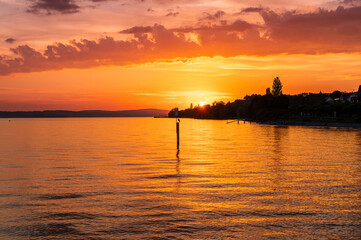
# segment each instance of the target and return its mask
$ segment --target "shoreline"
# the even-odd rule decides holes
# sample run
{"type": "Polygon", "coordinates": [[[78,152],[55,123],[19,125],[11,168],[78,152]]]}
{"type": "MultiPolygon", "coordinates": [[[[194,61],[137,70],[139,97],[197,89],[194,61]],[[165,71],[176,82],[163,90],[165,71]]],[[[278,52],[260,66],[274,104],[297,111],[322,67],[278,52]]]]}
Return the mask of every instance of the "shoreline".
{"type": "MultiPolygon", "coordinates": [[[[239,119],[240,125],[242,121],[243,122],[247,122],[251,124],[254,123],[264,125],[285,126],[300,126],[321,127],[335,127],[356,128],[361,128],[361,123],[352,123],[332,122],[315,122],[309,121],[311,122],[291,121],[286,121],[288,120],[282,121],[254,121],[247,119],[239,119]]],[[[201,118],[183,118],[186,119],[207,120],[226,121],[227,121],[227,125],[229,123],[237,122],[237,119],[221,119],[201,118]]]]}
{"type": "MultiPolygon", "coordinates": [[[[286,121],[254,121],[247,119],[239,119],[240,122],[247,122],[251,124],[254,123],[263,125],[284,126],[296,126],[319,127],[335,127],[356,128],[361,128],[361,123],[352,123],[330,122],[316,122],[286,121]]],[[[30,119],[28,118],[36,119],[40,119],[44,118],[53,119],[60,118],[58,119],[73,118],[140,118],[144,118],[142,117],[149,118],[168,118],[170,117],[150,116],[35,116],[28,116],[4,117],[0,116],[0,119],[6,119],[10,121],[12,119],[30,119]]],[[[237,122],[237,119],[219,119],[197,118],[185,118],[185,119],[208,120],[227,121],[237,122]]],[[[228,122],[226,123],[232,123],[228,122]]]]}
{"type": "Polygon", "coordinates": [[[285,126],[302,126],[321,127],[340,127],[357,128],[361,128],[361,123],[346,123],[328,122],[329,123],[321,122],[300,122],[280,121],[273,121],[261,122],[255,121],[255,123],[260,124],[266,125],[285,126]]]}

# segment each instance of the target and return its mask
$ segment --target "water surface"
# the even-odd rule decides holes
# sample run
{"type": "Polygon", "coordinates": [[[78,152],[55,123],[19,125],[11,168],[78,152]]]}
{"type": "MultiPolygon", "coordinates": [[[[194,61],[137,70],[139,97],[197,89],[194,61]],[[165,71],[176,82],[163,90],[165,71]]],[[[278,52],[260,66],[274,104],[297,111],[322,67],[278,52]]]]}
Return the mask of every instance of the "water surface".
{"type": "Polygon", "coordinates": [[[227,124],[223,121],[181,119],[181,149],[177,157],[174,119],[132,118],[71,118],[63,119],[0,119],[0,239],[208,239],[361,239],[361,130],[341,128],[274,126],[251,124],[227,124]]]}

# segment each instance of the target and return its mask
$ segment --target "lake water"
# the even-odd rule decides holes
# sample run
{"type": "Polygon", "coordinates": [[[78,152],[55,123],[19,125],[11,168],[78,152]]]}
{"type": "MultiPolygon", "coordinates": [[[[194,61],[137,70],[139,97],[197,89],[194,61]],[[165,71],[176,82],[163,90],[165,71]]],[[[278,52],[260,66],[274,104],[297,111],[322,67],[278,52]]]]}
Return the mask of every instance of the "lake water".
{"type": "Polygon", "coordinates": [[[71,118],[63,119],[0,119],[0,239],[208,239],[361,239],[361,130],[344,128],[302,127],[273,126],[252,124],[227,124],[223,121],[180,119],[181,144],[179,155],[176,150],[175,119],[131,118],[71,118]]]}

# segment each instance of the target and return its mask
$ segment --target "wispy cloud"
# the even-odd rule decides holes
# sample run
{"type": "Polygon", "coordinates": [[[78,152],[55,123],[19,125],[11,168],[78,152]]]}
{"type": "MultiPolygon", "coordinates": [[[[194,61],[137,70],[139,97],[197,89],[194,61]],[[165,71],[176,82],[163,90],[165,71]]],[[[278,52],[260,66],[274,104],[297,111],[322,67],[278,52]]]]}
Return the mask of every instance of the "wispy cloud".
{"type": "Polygon", "coordinates": [[[13,38],[12,38],[8,38],[4,41],[7,43],[13,43],[17,40],[13,38]]]}
{"type": "Polygon", "coordinates": [[[221,19],[221,17],[225,15],[227,13],[223,12],[225,11],[220,10],[216,11],[216,12],[212,14],[213,13],[209,13],[205,12],[202,14],[206,15],[199,20],[206,20],[215,21],[221,19]]]}
{"type": "Polygon", "coordinates": [[[169,12],[169,13],[164,16],[170,17],[169,16],[177,17],[175,16],[179,15],[179,12],[169,12]]]}
{"type": "Polygon", "coordinates": [[[174,98],[183,97],[181,98],[188,97],[198,97],[217,98],[228,98],[232,97],[232,94],[223,92],[211,91],[170,91],[150,92],[129,91],[131,94],[139,96],[153,96],[165,98],[174,98]]]}
{"type": "Polygon", "coordinates": [[[31,13],[40,13],[44,12],[48,14],[60,13],[65,14],[75,13],[78,12],[80,7],[76,4],[74,0],[34,0],[30,7],[29,7],[27,11],[31,13]]]}

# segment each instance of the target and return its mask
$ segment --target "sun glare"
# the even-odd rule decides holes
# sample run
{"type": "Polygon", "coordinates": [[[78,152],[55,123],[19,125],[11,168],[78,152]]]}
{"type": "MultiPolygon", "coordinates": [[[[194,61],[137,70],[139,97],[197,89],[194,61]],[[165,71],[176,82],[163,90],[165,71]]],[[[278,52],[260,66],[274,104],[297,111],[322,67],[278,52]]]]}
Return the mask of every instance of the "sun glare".
{"type": "Polygon", "coordinates": [[[200,102],[199,105],[201,107],[207,104],[205,103],[207,102],[200,102]]]}

